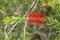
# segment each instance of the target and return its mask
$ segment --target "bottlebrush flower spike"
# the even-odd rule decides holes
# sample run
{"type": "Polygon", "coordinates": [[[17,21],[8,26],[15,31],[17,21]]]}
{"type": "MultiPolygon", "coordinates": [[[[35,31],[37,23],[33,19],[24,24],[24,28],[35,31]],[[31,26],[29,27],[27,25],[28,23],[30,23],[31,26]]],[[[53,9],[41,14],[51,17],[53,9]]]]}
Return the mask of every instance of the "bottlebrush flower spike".
{"type": "Polygon", "coordinates": [[[44,14],[39,13],[41,14],[37,13],[29,13],[28,17],[29,15],[28,22],[28,23],[33,24],[43,25],[45,23],[43,21],[45,17],[44,18],[44,14]]]}

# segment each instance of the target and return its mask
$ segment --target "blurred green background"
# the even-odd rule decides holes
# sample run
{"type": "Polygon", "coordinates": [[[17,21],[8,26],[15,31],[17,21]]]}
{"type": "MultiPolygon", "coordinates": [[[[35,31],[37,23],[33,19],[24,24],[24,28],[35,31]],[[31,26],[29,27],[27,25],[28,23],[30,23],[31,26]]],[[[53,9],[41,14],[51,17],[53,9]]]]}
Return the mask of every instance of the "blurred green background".
{"type": "MultiPolygon", "coordinates": [[[[27,16],[30,12],[34,12],[34,13],[40,13],[42,10],[45,15],[45,19],[44,19],[45,21],[44,22],[46,26],[48,26],[49,28],[51,28],[51,32],[50,33],[53,33],[54,35],[52,35],[52,37],[47,40],[60,40],[60,0],[0,0],[0,40],[30,40],[32,38],[32,34],[33,32],[32,31],[34,30],[35,31],[35,30],[38,30],[36,29],[36,25],[31,25],[31,24],[29,24],[26,22],[26,20],[23,19],[28,17],[27,16]],[[50,9],[48,9],[50,7],[50,9]],[[47,14],[47,12],[49,13],[47,14]],[[47,10],[47,11],[46,11],[47,10]],[[32,32],[32,33],[31,32],[32,32]]],[[[46,30],[46,33],[48,30],[46,30]]],[[[40,31],[37,31],[40,32],[40,31]]],[[[44,30],[44,29],[43,29],[44,30]]],[[[43,31],[44,32],[44,31],[43,31]]]]}

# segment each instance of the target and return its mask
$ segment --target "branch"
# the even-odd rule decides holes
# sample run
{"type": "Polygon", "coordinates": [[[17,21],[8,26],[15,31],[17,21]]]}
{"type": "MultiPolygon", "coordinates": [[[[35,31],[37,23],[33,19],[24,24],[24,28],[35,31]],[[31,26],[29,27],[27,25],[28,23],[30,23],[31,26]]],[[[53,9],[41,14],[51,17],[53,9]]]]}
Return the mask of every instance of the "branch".
{"type": "MultiPolygon", "coordinates": [[[[36,0],[34,1],[33,2],[33,3],[30,8],[23,17],[25,18],[26,15],[27,17],[28,19],[28,16],[27,16],[31,9],[35,9],[36,5],[37,5],[37,0],[36,0]],[[35,4],[35,7],[34,6],[35,4]]],[[[27,20],[25,21],[24,30],[24,40],[25,40],[25,36],[26,32],[25,34],[26,30],[25,32],[27,24],[27,20]]]]}
{"type": "Polygon", "coordinates": [[[6,13],[2,10],[0,8],[0,12],[4,15],[6,15],[6,13]]]}
{"type": "Polygon", "coordinates": [[[14,24],[16,25],[13,25],[13,26],[9,32],[8,33],[8,34],[12,32],[12,31],[15,27],[20,21],[19,21],[14,24]]]}
{"type": "Polygon", "coordinates": [[[7,23],[4,29],[5,39],[6,40],[8,39],[8,35],[6,31],[6,30],[8,26],[8,25],[7,23]]]}
{"type": "Polygon", "coordinates": [[[30,7],[26,13],[23,17],[27,16],[28,14],[31,10],[32,9],[33,9],[36,4],[38,0],[34,0],[32,5],[30,7]]]}

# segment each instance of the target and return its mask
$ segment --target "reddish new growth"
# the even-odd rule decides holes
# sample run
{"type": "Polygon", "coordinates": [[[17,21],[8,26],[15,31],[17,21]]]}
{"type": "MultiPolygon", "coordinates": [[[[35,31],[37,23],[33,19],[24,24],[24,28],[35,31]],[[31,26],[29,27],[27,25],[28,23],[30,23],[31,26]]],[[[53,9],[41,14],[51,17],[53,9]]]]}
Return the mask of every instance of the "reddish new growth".
{"type": "Polygon", "coordinates": [[[44,14],[40,13],[41,14],[37,13],[29,13],[28,17],[29,15],[28,23],[33,24],[43,25],[44,24],[43,19],[44,21],[44,14]]]}

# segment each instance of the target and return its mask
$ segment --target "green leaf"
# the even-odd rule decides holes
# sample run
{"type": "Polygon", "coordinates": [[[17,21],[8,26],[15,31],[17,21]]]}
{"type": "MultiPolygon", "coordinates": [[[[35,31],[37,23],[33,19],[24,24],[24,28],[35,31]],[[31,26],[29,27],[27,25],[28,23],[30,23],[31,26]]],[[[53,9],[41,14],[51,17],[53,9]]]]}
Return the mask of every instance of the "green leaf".
{"type": "Polygon", "coordinates": [[[54,22],[59,23],[57,19],[54,20],[56,21],[54,22]]]}

